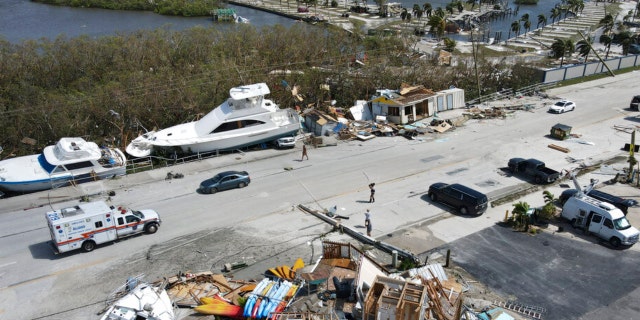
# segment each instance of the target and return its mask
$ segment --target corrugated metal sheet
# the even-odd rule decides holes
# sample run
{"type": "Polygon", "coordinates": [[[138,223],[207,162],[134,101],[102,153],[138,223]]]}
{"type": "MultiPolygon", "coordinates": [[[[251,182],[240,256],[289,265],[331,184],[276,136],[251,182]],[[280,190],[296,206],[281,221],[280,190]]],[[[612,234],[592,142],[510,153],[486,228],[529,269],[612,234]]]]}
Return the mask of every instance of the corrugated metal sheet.
{"type": "Polygon", "coordinates": [[[440,281],[444,281],[448,279],[448,278],[441,264],[430,264],[419,268],[415,268],[408,271],[410,276],[413,278],[418,277],[418,276],[423,279],[428,280],[432,279],[431,272],[430,274],[429,269],[440,281]]]}

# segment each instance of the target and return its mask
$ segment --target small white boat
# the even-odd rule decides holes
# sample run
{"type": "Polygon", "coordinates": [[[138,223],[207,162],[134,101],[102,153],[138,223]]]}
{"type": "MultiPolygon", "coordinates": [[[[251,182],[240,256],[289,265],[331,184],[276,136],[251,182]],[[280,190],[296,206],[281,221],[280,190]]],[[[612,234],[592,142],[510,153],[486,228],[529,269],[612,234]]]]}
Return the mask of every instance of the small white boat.
{"type": "Polygon", "coordinates": [[[295,135],[300,128],[300,117],[293,109],[281,109],[272,101],[264,97],[271,92],[265,82],[233,88],[229,91],[230,98],[199,120],[174,126],[158,131],[150,131],[134,139],[126,148],[127,153],[136,157],[142,157],[150,155],[154,148],[168,148],[179,147],[185,152],[196,153],[228,150],[275,141],[280,137],[291,136],[295,135]]]}
{"type": "Polygon", "coordinates": [[[235,22],[238,23],[250,23],[249,19],[243,17],[238,15],[236,15],[235,18],[235,22]]]}
{"type": "Polygon", "coordinates": [[[45,147],[41,154],[11,158],[0,161],[0,190],[22,193],[39,191],[80,183],[126,175],[126,158],[123,152],[116,148],[100,147],[94,142],[88,142],[81,138],[72,138],[66,137],[59,140],[55,145],[45,147]]]}
{"type": "Polygon", "coordinates": [[[114,302],[108,301],[109,305],[106,311],[101,318],[101,320],[136,320],[140,319],[153,320],[175,320],[176,318],[172,303],[166,291],[162,285],[156,286],[140,281],[138,276],[138,278],[129,279],[123,287],[113,293],[111,299],[118,299],[114,302]]]}

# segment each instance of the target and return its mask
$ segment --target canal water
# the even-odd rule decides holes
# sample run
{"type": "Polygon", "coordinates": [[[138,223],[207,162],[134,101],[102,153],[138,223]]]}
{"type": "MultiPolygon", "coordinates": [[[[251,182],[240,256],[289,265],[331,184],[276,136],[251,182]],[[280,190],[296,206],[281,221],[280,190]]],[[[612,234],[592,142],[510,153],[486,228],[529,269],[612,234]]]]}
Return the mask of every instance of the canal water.
{"type": "MultiPolygon", "coordinates": [[[[82,35],[97,37],[131,32],[142,29],[150,29],[165,28],[171,30],[182,30],[196,26],[201,26],[219,28],[229,28],[231,24],[215,23],[208,17],[196,17],[192,18],[163,16],[150,12],[73,8],[47,5],[25,0],[0,0],[0,36],[11,43],[17,43],[23,40],[45,38],[54,39],[58,36],[74,37],[82,35]]],[[[504,18],[490,21],[485,27],[490,37],[494,36],[496,32],[502,32],[502,40],[506,39],[512,22],[519,19],[525,13],[529,14],[533,31],[537,24],[537,16],[541,13],[545,14],[550,22],[549,13],[558,1],[552,0],[540,0],[538,5],[528,6],[519,6],[518,14],[508,15],[504,18]]],[[[249,19],[251,24],[258,27],[278,24],[288,27],[296,23],[291,19],[261,11],[238,6],[231,6],[241,16],[249,19]]],[[[439,6],[444,9],[449,0],[429,1],[434,10],[439,6]]],[[[410,10],[415,3],[421,6],[425,3],[408,0],[401,0],[402,5],[410,10]]],[[[456,40],[468,40],[468,36],[462,35],[450,35],[456,40]]],[[[515,11],[518,7],[511,0],[509,6],[515,11]]],[[[525,29],[521,27],[521,34],[525,29]]]]}
{"type": "MultiPolygon", "coordinates": [[[[151,12],[137,11],[119,11],[99,9],[74,8],[42,4],[26,0],[0,0],[0,36],[12,43],[16,43],[26,40],[45,38],[54,39],[60,35],[64,35],[69,38],[84,35],[95,37],[131,32],[143,29],[152,30],[159,28],[165,28],[169,30],[182,30],[197,26],[220,28],[230,28],[233,24],[226,23],[214,23],[210,17],[196,17],[190,18],[159,15],[151,12]]],[[[257,10],[236,6],[229,6],[234,8],[237,14],[250,20],[251,24],[258,27],[278,24],[289,27],[296,22],[291,19],[257,10]]]]}

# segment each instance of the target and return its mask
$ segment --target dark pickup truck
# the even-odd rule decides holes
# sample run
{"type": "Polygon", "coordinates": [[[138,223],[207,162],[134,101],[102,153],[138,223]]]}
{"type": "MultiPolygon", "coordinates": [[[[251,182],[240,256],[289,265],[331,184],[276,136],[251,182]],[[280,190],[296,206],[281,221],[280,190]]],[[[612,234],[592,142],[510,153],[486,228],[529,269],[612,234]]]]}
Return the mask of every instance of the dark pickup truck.
{"type": "Polygon", "coordinates": [[[536,184],[547,183],[551,183],[555,181],[559,178],[560,174],[558,171],[551,169],[546,167],[544,162],[534,159],[513,158],[508,161],[508,166],[512,173],[524,175],[533,178],[536,184]]]}

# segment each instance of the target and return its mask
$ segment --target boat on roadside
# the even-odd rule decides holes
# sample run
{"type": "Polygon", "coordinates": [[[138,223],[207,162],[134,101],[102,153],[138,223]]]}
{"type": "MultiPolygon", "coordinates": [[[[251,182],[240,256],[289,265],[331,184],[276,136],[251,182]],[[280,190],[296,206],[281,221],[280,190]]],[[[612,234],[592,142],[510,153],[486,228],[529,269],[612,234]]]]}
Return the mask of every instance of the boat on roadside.
{"type": "Polygon", "coordinates": [[[153,320],[177,320],[172,303],[164,287],[164,283],[160,285],[154,285],[141,281],[141,276],[128,279],[126,284],[112,293],[107,301],[107,307],[100,320],[136,320],[140,319],[153,320]]]}
{"type": "Polygon", "coordinates": [[[54,145],[45,147],[41,154],[11,158],[0,161],[0,190],[19,193],[35,192],[69,185],[126,175],[126,157],[123,152],[116,148],[108,147],[99,147],[96,143],[87,141],[81,138],[73,137],[63,137],[54,145]]]}
{"type": "Polygon", "coordinates": [[[151,131],[137,137],[127,146],[126,151],[129,155],[136,157],[142,157],[150,155],[155,148],[180,148],[183,152],[196,153],[230,150],[274,141],[282,137],[295,135],[300,128],[300,117],[292,108],[282,109],[271,100],[264,97],[271,92],[265,83],[254,84],[231,88],[227,100],[199,120],[174,126],[158,131],[151,131]]]}

